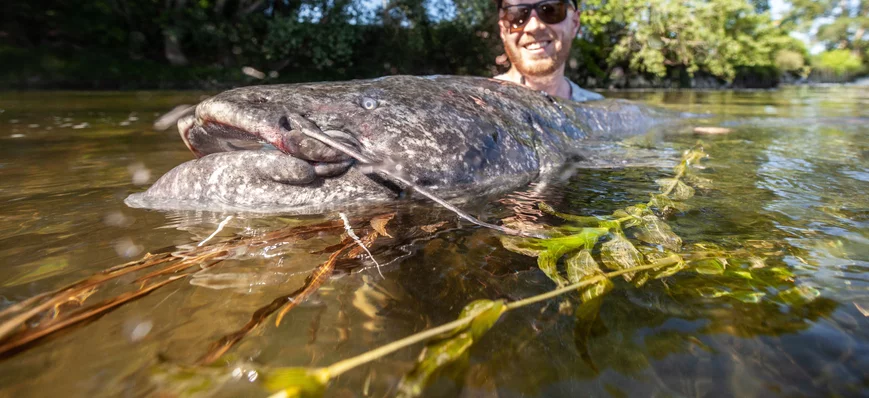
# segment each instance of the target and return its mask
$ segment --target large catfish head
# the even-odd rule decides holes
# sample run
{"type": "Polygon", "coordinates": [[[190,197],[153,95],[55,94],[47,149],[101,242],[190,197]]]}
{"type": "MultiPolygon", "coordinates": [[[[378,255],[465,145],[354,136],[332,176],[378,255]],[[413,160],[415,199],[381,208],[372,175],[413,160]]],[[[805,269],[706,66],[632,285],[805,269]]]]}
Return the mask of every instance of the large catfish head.
{"type": "Polygon", "coordinates": [[[309,162],[327,176],[340,173],[351,161],[347,155],[305,134],[306,129],[315,129],[356,148],[374,161],[397,164],[420,185],[442,186],[476,182],[493,174],[502,175],[511,164],[523,170],[536,170],[537,166],[532,145],[521,139],[532,126],[514,122],[509,110],[499,106],[513,101],[499,101],[498,92],[481,87],[481,82],[499,90],[502,83],[476,78],[454,78],[445,79],[399,76],[366,81],[246,87],[225,92],[201,103],[196,109],[195,117],[183,120],[179,125],[184,142],[199,157],[217,152],[270,148],[309,162]]]}

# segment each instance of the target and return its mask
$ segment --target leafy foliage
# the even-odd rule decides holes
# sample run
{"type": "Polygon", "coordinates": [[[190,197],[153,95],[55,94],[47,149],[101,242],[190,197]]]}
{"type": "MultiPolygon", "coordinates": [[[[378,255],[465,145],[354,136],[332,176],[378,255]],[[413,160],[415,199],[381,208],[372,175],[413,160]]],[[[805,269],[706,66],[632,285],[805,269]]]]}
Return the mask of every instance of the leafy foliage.
{"type": "Polygon", "coordinates": [[[837,49],[824,52],[818,55],[815,61],[815,71],[819,73],[830,75],[835,78],[848,78],[861,72],[864,68],[860,57],[848,50],[841,50],[837,49]]]}
{"type": "Polygon", "coordinates": [[[824,80],[842,80],[850,78],[864,71],[869,64],[869,5],[869,1],[807,0],[791,0],[791,6],[780,24],[784,29],[798,31],[811,35],[813,40],[823,45],[828,51],[814,59],[813,66],[818,77],[824,80]]]}
{"type": "Polygon", "coordinates": [[[662,267],[654,269],[652,273],[644,273],[635,279],[635,273],[626,271],[623,275],[626,280],[640,286],[649,280],[670,276],[684,267],[685,262],[677,253],[682,249],[682,240],[652,209],[657,209],[661,215],[688,208],[680,203],[694,196],[696,191],[682,180],[698,181],[706,189],[712,184],[707,179],[694,175],[691,168],[707,155],[700,146],[684,153],[681,162],[674,168],[675,178],[660,179],[655,182],[661,186],[662,193],[652,194],[649,202],[617,210],[609,217],[584,217],[562,213],[545,204],[539,206],[542,211],[581,227],[568,226],[554,229],[552,234],[558,237],[547,239],[530,239],[505,236],[501,238],[505,248],[518,253],[538,257],[538,267],[560,287],[590,278],[602,272],[592,254],[595,247],[599,247],[600,261],[610,270],[630,270],[650,263],[661,263],[662,267]],[[658,250],[646,250],[645,256],[625,234],[626,229],[639,241],[658,250]],[[557,262],[565,255],[566,280],[559,272],[557,262]],[[599,240],[604,237],[609,238],[598,246],[599,240]]]}
{"type": "MultiPolygon", "coordinates": [[[[394,0],[374,9],[372,3],[358,0],[300,0],[283,2],[254,0],[173,0],[158,2],[150,0],[94,1],[81,4],[52,0],[36,3],[14,1],[3,10],[3,46],[23,51],[25,59],[44,52],[46,60],[21,61],[19,57],[6,58],[0,76],[5,84],[99,84],[105,86],[204,86],[226,82],[254,83],[259,79],[241,74],[242,66],[261,70],[266,82],[326,80],[374,77],[390,74],[462,74],[491,75],[498,72],[494,60],[503,52],[497,32],[497,13],[491,0],[394,0]],[[196,71],[179,73],[178,68],[196,71]]],[[[582,4],[582,36],[576,40],[567,73],[583,85],[606,85],[628,76],[644,76],[659,83],[665,79],[690,85],[686,79],[698,74],[730,82],[743,72],[759,73],[781,65],[793,69],[804,49],[795,49],[786,31],[804,26],[795,22],[778,26],[769,19],[766,1],[726,0],[673,0],[627,1],[589,0],[582,4]],[[777,55],[782,50],[794,51],[783,55],[789,63],[776,63],[777,55]]],[[[825,37],[855,36],[863,18],[850,17],[821,31],[825,37]]],[[[826,8],[806,5],[805,18],[829,14],[826,8]]],[[[853,39],[851,49],[866,49],[853,39]]]]}
{"type": "MultiPolygon", "coordinates": [[[[683,71],[690,76],[700,73],[713,76],[725,81],[733,81],[740,69],[775,67],[775,53],[790,42],[785,31],[775,26],[767,13],[758,11],[764,7],[741,0],[701,0],[678,1],[673,0],[629,1],[588,0],[585,4],[587,10],[581,19],[585,28],[585,39],[595,43],[616,43],[600,53],[607,54],[605,64],[609,70],[619,67],[660,79],[683,71]]],[[[589,56],[599,56],[596,52],[590,52],[589,56]]]]}
{"type": "Polygon", "coordinates": [[[267,373],[264,382],[264,387],[270,390],[280,392],[280,396],[288,398],[297,397],[315,397],[322,396],[329,378],[328,372],[324,369],[292,368],[280,368],[267,373]]]}
{"type": "Polygon", "coordinates": [[[467,305],[458,318],[474,317],[470,323],[457,328],[435,340],[428,343],[419,356],[416,366],[402,378],[398,388],[398,396],[409,397],[421,395],[435,373],[442,368],[467,356],[468,349],[486,333],[497,321],[506,310],[504,301],[478,300],[467,305]]]}

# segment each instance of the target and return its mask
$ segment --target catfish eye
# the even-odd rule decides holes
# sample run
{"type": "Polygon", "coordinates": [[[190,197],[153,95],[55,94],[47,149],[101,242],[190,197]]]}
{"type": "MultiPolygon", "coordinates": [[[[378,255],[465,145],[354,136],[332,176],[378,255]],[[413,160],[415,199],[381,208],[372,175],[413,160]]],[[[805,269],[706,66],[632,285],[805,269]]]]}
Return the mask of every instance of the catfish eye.
{"type": "Polygon", "coordinates": [[[367,97],[363,97],[361,103],[362,107],[367,110],[373,110],[377,108],[378,104],[377,100],[367,97]]]}

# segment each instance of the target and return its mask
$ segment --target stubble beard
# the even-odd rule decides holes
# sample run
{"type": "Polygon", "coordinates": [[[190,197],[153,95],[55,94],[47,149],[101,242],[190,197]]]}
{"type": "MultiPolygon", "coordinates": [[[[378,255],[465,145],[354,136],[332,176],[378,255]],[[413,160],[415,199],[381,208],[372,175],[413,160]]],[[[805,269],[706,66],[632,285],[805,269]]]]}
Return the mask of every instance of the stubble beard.
{"type": "Polygon", "coordinates": [[[562,41],[560,50],[551,58],[525,59],[522,54],[522,50],[516,43],[511,43],[505,46],[506,53],[512,65],[524,76],[533,76],[533,77],[549,75],[557,71],[560,67],[564,65],[569,56],[571,43],[562,41]]]}

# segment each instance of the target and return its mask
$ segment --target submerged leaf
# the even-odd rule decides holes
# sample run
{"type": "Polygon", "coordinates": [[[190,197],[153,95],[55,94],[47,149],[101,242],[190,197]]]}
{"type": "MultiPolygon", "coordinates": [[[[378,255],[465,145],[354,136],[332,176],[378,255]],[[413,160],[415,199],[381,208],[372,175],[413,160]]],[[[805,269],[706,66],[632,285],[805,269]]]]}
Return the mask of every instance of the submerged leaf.
{"type": "Polygon", "coordinates": [[[568,282],[557,271],[557,261],[565,254],[580,248],[592,249],[600,237],[609,231],[605,228],[583,228],[577,233],[566,236],[543,239],[532,239],[502,236],[501,240],[504,247],[510,251],[538,258],[538,267],[559,286],[564,286],[568,282]]]}
{"type": "Polygon", "coordinates": [[[757,257],[750,257],[748,260],[751,265],[752,270],[753,269],[760,268],[765,268],[766,264],[765,259],[757,257]]]}
{"type": "Polygon", "coordinates": [[[286,398],[299,397],[322,397],[330,377],[328,371],[324,368],[286,367],[288,368],[278,368],[265,372],[263,384],[268,390],[277,393],[272,396],[278,396],[286,398]]]}
{"type": "Polygon", "coordinates": [[[660,213],[664,214],[668,214],[676,212],[684,212],[690,209],[689,205],[679,202],[675,202],[667,195],[651,193],[651,198],[648,204],[649,207],[657,208],[660,213]]]}
{"type": "Polygon", "coordinates": [[[650,280],[672,276],[683,269],[687,267],[681,255],[668,251],[659,251],[646,246],[640,246],[639,249],[649,264],[657,267],[647,271],[641,271],[631,282],[634,286],[639,287],[643,285],[650,280]]]}
{"type": "Polygon", "coordinates": [[[569,256],[565,261],[568,280],[572,283],[576,283],[586,278],[600,274],[602,271],[600,267],[594,259],[588,249],[582,249],[582,250],[569,256]]]}
{"type": "Polygon", "coordinates": [[[779,280],[790,282],[794,281],[795,275],[788,269],[784,267],[772,267],[764,269],[765,271],[771,273],[776,276],[779,280]]]}
{"type": "Polygon", "coordinates": [[[492,304],[488,308],[484,309],[481,308],[480,311],[475,313],[475,317],[470,326],[470,331],[475,342],[491,329],[503,313],[507,311],[507,308],[503,300],[492,301],[488,300],[477,300],[477,302],[487,302],[492,304]]]}
{"type": "MultiPolygon", "coordinates": [[[[662,192],[666,192],[666,190],[670,189],[670,187],[675,185],[679,180],[674,178],[663,178],[659,179],[656,179],[654,182],[661,188],[662,192]]],[[[666,196],[668,194],[661,194],[666,196]]]]}
{"type": "Polygon", "coordinates": [[[213,367],[196,367],[182,366],[169,363],[158,363],[151,368],[150,381],[156,388],[157,395],[183,396],[206,395],[212,394],[218,390],[220,386],[229,379],[226,370],[213,367]]]}
{"type": "Polygon", "coordinates": [[[505,235],[501,235],[500,239],[503,247],[512,252],[532,257],[537,257],[546,249],[535,243],[534,240],[520,237],[505,235]]]}
{"type": "Polygon", "coordinates": [[[605,229],[610,232],[615,233],[622,233],[622,227],[621,223],[617,220],[607,220],[599,222],[599,227],[605,229]]]}
{"type": "Polygon", "coordinates": [[[702,147],[698,147],[687,151],[683,154],[683,161],[686,165],[697,164],[703,158],[707,157],[707,154],[703,151],[702,147]]]}
{"type": "Polygon", "coordinates": [[[585,303],[603,296],[614,288],[614,283],[608,278],[607,278],[584,289],[581,294],[581,299],[583,303],[585,303]]]}
{"type": "Polygon", "coordinates": [[[680,201],[681,200],[686,200],[694,196],[695,192],[694,189],[687,185],[683,182],[672,178],[668,178],[664,179],[659,179],[654,181],[661,187],[663,193],[670,196],[674,200],[680,201]]]}
{"type": "Polygon", "coordinates": [[[667,224],[654,215],[647,215],[642,218],[643,224],[638,226],[635,235],[637,239],[643,242],[655,245],[660,245],[669,250],[675,251],[679,251],[682,245],[682,241],[680,237],[675,234],[667,224]]]}
{"type": "MultiPolygon", "coordinates": [[[[636,267],[642,265],[642,256],[629,240],[620,234],[616,234],[613,239],[603,244],[601,248],[601,258],[603,262],[609,269],[618,270],[636,267]]],[[[623,275],[627,281],[631,280],[634,274],[630,273],[623,275]]]]}
{"type": "Polygon", "coordinates": [[[712,189],[714,183],[710,179],[689,174],[684,177],[685,181],[693,186],[702,190],[707,190],[712,189]]]}
{"type": "Polygon", "coordinates": [[[636,273],[634,277],[631,281],[632,285],[638,288],[641,287],[652,278],[648,271],[642,271],[637,273],[636,273]]]}
{"type": "Polygon", "coordinates": [[[802,285],[801,286],[797,286],[781,292],[778,295],[781,300],[790,305],[800,305],[808,303],[820,296],[820,291],[810,286],[802,285]]]}
{"type": "Polygon", "coordinates": [[[603,300],[599,298],[597,299],[583,300],[583,302],[577,309],[575,313],[576,321],[574,332],[574,339],[577,350],[583,360],[587,364],[596,372],[598,371],[597,367],[591,357],[588,345],[592,332],[594,326],[598,319],[600,308],[603,300]]]}
{"type": "Polygon", "coordinates": [[[730,294],[730,292],[726,290],[716,287],[702,287],[697,289],[700,296],[708,298],[716,298],[726,296],[730,294]]]}
{"type": "Polygon", "coordinates": [[[473,344],[473,339],[470,332],[464,331],[449,339],[440,341],[436,343],[427,345],[422,352],[415,367],[401,379],[398,389],[397,397],[415,397],[420,396],[429,383],[433,375],[439,370],[445,366],[458,360],[465,356],[467,351],[473,344]]]}
{"type": "Polygon", "coordinates": [[[589,226],[595,226],[599,224],[600,219],[596,217],[590,216],[580,216],[563,213],[557,211],[549,205],[542,202],[537,205],[541,211],[547,214],[552,215],[556,217],[582,225],[589,226]]]}
{"type": "Polygon", "coordinates": [[[729,296],[745,303],[759,303],[766,294],[762,292],[744,291],[732,293],[729,296]]]}
{"type": "Polygon", "coordinates": [[[699,254],[705,254],[705,257],[726,257],[727,251],[722,248],[714,243],[704,242],[694,243],[691,252],[699,254]]]}
{"type": "Polygon", "coordinates": [[[581,247],[591,250],[594,246],[600,237],[608,233],[608,228],[583,228],[580,232],[568,236],[544,239],[537,240],[538,244],[545,247],[549,250],[562,255],[581,247]]]}
{"type": "Polygon", "coordinates": [[[639,205],[629,206],[624,209],[624,211],[633,216],[639,218],[643,218],[648,215],[652,215],[653,213],[648,207],[647,205],[643,204],[637,204],[639,205]]]}
{"type": "MultiPolygon", "coordinates": [[[[503,304],[502,300],[495,301],[484,299],[476,300],[466,305],[460,313],[457,319],[470,318],[468,317],[474,318],[495,307],[503,304]]],[[[461,332],[465,331],[470,328],[470,324],[466,324],[450,331],[440,334],[431,341],[436,341],[445,340],[456,335],[461,332]]]]}
{"type": "Polygon", "coordinates": [[[371,227],[381,235],[386,236],[392,238],[392,237],[385,228],[387,223],[395,217],[395,213],[379,215],[371,219],[370,222],[371,227]]]}
{"type": "Polygon", "coordinates": [[[468,349],[486,333],[497,321],[507,308],[503,301],[477,300],[467,305],[461,313],[460,318],[471,316],[474,317],[470,324],[457,328],[449,338],[429,342],[421,353],[414,368],[402,378],[399,384],[397,396],[402,397],[415,397],[421,395],[433,376],[437,371],[467,355],[468,349]]]}
{"type": "Polygon", "coordinates": [[[562,237],[538,240],[539,244],[547,247],[547,250],[541,253],[538,258],[538,265],[542,271],[560,287],[568,284],[566,280],[558,274],[557,267],[557,260],[567,253],[583,247],[587,250],[591,250],[600,237],[609,231],[603,228],[583,228],[580,233],[562,237]]]}
{"type": "Polygon", "coordinates": [[[670,193],[671,197],[675,200],[685,200],[689,199],[695,195],[695,190],[691,187],[680,181],[676,185],[674,190],[670,193]]]}
{"type": "Polygon", "coordinates": [[[743,270],[730,270],[729,273],[744,279],[748,279],[750,280],[754,279],[751,273],[751,272],[743,270]]]}
{"type": "Polygon", "coordinates": [[[726,259],[722,258],[707,258],[702,260],[693,261],[691,264],[696,272],[700,274],[709,275],[720,275],[724,273],[727,263],[726,259]]]}
{"type": "MultiPolygon", "coordinates": [[[[267,383],[272,371],[267,371],[251,364],[238,361],[234,359],[220,365],[202,366],[196,366],[180,365],[169,362],[160,361],[150,368],[150,380],[157,389],[150,395],[180,397],[203,396],[211,396],[218,395],[230,385],[238,380],[238,375],[244,375],[247,380],[267,383]]],[[[304,395],[308,396],[320,396],[318,395],[304,395]]]]}
{"type": "Polygon", "coordinates": [[[653,263],[658,263],[662,266],[654,269],[649,273],[652,279],[659,279],[671,276],[688,267],[682,258],[682,257],[674,253],[661,253],[661,255],[650,258],[647,259],[653,263]]]}
{"type": "Polygon", "coordinates": [[[559,274],[557,268],[557,261],[560,256],[556,257],[557,253],[551,250],[548,250],[541,253],[538,257],[538,266],[558,287],[562,287],[568,284],[568,281],[559,274]]]}
{"type": "MultiPolygon", "coordinates": [[[[625,210],[616,210],[613,214],[620,222],[619,229],[626,229],[634,227],[642,223],[642,219],[638,215],[629,213],[625,210]]],[[[602,227],[605,224],[601,223],[602,227]]]]}

